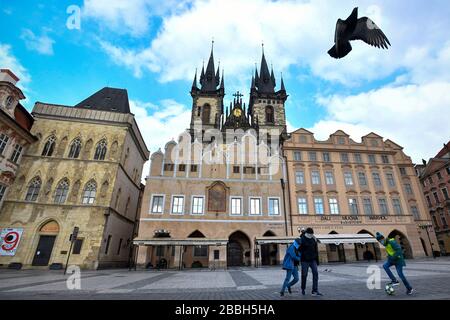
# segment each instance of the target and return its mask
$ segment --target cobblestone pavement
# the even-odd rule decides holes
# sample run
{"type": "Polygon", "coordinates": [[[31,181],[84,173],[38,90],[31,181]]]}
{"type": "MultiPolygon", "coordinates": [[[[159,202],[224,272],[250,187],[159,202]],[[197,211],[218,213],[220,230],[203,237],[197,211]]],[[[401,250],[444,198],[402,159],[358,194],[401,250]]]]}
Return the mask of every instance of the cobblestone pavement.
{"type": "Polygon", "coordinates": [[[319,290],[325,295],[319,299],[310,296],[311,274],[309,276],[306,297],[299,294],[299,283],[293,287],[293,293],[280,297],[279,292],[285,273],[280,267],[244,268],[229,269],[225,271],[193,270],[175,271],[169,270],[159,271],[139,270],[135,271],[119,270],[81,271],[81,290],[68,290],[67,281],[70,275],[64,275],[62,271],[34,270],[23,270],[19,271],[0,269],[0,300],[19,299],[155,299],[171,300],[192,299],[210,300],[214,299],[223,300],[252,300],[331,299],[335,300],[346,299],[368,299],[372,300],[389,299],[450,299],[450,256],[435,259],[417,260],[407,260],[406,276],[417,291],[413,296],[407,296],[403,285],[397,286],[395,296],[388,296],[384,293],[383,284],[389,280],[381,266],[383,262],[343,264],[331,264],[319,266],[319,290]],[[366,284],[368,276],[366,268],[370,265],[380,266],[382,289],[369,290],[366,284]]]}

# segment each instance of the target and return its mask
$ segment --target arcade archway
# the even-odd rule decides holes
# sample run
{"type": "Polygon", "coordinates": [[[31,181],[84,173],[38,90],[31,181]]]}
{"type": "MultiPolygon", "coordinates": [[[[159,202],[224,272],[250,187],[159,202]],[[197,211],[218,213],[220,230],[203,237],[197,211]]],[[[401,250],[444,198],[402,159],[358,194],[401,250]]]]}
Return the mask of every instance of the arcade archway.
{"type": "Polygon", "coordinates": [[[236,266],[251,266],[251,249],[250,240],[246,234],[240,231],[236,231],[229,236],[229,241],[227,247],[227,266],[231,267],[236,266]]]}
{"type": "MultiPolygon", "coordinates": [[[[335,244],[327,244],[326,246],[328,262],[346,262],[345,252],[344,245],[341,243],[337,245],[335,244]]],[[[328,233],[331,234],[338,234],[337,232],[333,231],[332,231],[328,233]]]]}
{"type": "Polygon", "coordinates": [[[388,238],[393,238],[399,243],[402,248],[405,260],[406,259],[411,259],[413,258],[412,249],[409,241],[407,237],[401,232],[397,230],[393,230],[390,234],[389,232],[388,238]]]}
{"type": "MultiPolygon", "coordinates": [[[[278,244],[262,244],[261,247],[261,265],[277,265],[277,263],[278,244]]],[[[269,230],[262,235],[265,237],[272,237],[277,235],[273,232],[269,230]]]]}
{"type": "Polygon", "coordinates": [[[39,238],[34,257],[33,256],[32,266],[48,266],[52,253],[55,242],[60,230],[59,224],[54,220],[50,220],[45,223],[40,227],[38,235],[39,238]]]}

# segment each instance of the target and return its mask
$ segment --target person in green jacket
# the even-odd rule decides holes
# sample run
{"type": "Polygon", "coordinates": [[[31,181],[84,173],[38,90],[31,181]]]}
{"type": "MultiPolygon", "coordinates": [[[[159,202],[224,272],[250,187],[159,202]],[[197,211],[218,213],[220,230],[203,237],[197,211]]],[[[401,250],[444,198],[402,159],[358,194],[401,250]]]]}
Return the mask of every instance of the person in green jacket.
{"type": "Polygon", "coordinates": [[[403,269],[406,265],[401,247],[394,238],[385,238],[383,234],[377,231],[376,235],[376,239],[385,247],[387,254],[388,260],[384,263],[383,267],[387,274],[391,280],[389,284],[394,286],[399,285],[398,281],[395,277],[390,269],[390,267],[394,265],[397,271],[398,275],[404,284],[407,290],[406,294],[411,295],[414,291],[414,290],[409,283],[406,278],[403,272],[403,269]]]}

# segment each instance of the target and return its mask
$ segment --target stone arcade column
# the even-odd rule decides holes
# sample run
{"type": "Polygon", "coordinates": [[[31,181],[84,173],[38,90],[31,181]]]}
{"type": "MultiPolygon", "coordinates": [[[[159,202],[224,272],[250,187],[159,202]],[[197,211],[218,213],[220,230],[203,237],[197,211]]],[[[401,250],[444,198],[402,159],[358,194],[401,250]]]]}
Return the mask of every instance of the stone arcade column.
{"type": "Polygon", "coordinates": [[[325,244],[318,243],[319,259],[319,264],[328,263],[328,261],[327,248],[325,244]]]}
{"type": "Polygon", "coordinates": [[[345,255],[345,261],[346,263],[353,262],[357,260],[356,258],[355,245],[354,243],[345,243],[347,244],[343,244],[345,255]]]}
{"type": "Polygon", "coordinates": [[[211,245],[210,247],[209,245],[209,261],[208,261],[210,269],[214,267],[216,269],[226,269],[227,264],[226,257],[227,252],[226,251],[226,245],[220,246],[211,245]],[[218,251],[219,257],[219,259],[215,259],[215,251],[218,251]]]}
{"type": "Polygon", "coordinates": [[[287,249],[288,248],[290,244],[278,244],[277,258],[277,262],[280,266],[283,263],[284,257],[286,253],[287,249]]]}
{"type": "Polygon", "coordinates": [[[175,251],[173,259],[173,262],[171,267],[174,268],[178,269],[180,265],[181,251],[181,247],[180,245],[176,245],[175,247],[175,251]]]}

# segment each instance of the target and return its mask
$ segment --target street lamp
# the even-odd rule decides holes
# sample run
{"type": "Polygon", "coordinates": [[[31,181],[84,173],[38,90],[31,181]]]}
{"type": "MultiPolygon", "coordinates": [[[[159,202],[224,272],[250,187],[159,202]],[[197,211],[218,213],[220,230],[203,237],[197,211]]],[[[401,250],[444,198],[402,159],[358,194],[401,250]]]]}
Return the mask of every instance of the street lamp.
{"type": "Polygon", "coordinates": [[[428,229],[431,228],[432,228],[433,225],[430,223],[419,224],[419,228],[426,230],[427,235],[430,245],[431,251],[433,258],[436,258],[435,253],[434,255],[433,244],[431,241],[428,229]]]}

